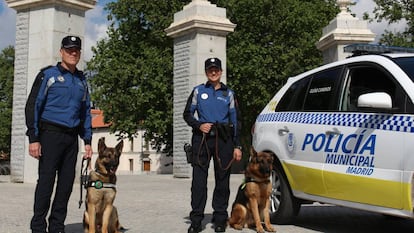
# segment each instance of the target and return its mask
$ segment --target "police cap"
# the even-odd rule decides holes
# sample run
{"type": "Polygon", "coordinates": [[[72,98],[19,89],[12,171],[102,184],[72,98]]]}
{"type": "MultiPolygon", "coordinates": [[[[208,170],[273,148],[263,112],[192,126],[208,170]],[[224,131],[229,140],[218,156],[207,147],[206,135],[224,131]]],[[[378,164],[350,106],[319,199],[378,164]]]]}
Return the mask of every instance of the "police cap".
{"type": "Polygon", "coordinates": [[[79,37],[75,36],[67,36],[63,38],[61,44],[61,48],[67,48],[65,49],[72,48],[76,48],[80,50],[81,48],[81,39],[79,37]]]}
{"type": "Polygon", "coordinates": [[[215,67],[221,70],[222,70],[221,61],[220,59],[216,58],[208,58],[205,62],[205,70],[207,70],[213,67],[215,67]]]}

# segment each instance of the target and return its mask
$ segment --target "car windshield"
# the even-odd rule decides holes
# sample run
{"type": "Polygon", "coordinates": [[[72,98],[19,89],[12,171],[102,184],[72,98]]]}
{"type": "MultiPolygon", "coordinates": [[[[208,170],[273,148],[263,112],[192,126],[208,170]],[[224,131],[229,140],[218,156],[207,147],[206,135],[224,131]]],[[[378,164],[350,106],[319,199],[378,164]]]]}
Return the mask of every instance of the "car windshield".
{"type": "Polygon", "coordinates": [[[414,57],[401,57],[399,58],[395,58],[394,60],[410,78],[414,83],[414,57]]]}

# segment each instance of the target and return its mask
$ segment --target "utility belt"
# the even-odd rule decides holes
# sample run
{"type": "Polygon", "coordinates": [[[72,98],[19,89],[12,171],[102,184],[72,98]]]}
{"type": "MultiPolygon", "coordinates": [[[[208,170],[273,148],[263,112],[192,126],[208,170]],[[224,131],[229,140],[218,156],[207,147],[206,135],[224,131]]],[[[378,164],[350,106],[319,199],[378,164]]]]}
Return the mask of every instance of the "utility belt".
{"type": "MultiPolygon", "coordinates": [[[[234,125],[229,123],[214,123],[210,131],[206,136],[211,137],[215,137],[217,136],[225,141],[234,136],[234,125]]],[[[196,129],[193,133],[197,135],[203,136],[202,135],[204,134],[198,129],[196,129]]]]}
{"type": "Polygon", "coordinates": [[[40,123],[40,127],[39,127],[41,131],[46,131],[57,132],[72,135],[77,135],[79,132],[79,126],[72,128],[67,127],[60,125],[42,121],[40,123]]]}

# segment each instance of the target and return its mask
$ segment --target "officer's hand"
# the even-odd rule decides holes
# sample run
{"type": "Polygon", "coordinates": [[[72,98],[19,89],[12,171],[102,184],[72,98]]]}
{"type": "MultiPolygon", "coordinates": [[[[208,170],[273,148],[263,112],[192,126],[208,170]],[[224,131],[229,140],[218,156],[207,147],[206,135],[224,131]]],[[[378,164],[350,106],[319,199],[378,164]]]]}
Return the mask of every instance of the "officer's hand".
{"type": "Polygon", "coordinates": [[[91,159],[92,157],[93,152],[91,146],[92,145],[85,145],[85,153],[83,157],[85,159],[91,159]]]}
{"type": "Polygon", "coordinates": [[[242,157],[242,152],[239,148],[235,148],[233,152],[233,157],[236,161],[240,161],[242,157]]]}
{"type": "Polygon", "coordinates": [[[211,123],[204,123],[202,124],[201,124],[199,128],[201,132],[202,131],[203,133],[207,133],[205,134],[209,133],[213,124],[211,123]]]}
{"type": "Polygon", "coordinates": [[[29,146],[29,155],[36,159],[39,159],[41,155],[41,146],[40,142],[33,142],[35,143],[30,143],[29,146]]]}

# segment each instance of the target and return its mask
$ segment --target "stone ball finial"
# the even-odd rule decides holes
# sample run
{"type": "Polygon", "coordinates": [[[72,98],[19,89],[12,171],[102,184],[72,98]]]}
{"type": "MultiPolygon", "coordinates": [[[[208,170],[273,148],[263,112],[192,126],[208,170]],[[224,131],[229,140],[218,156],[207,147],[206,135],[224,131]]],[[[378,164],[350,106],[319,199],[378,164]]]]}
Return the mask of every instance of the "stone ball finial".
{"type": "Polygon", "coordinates": [[[347,12],[348,6],[351,5],[352,0],[337,0],[337,3],[341,11],[341,13],[346,12],[347,12]]]}

